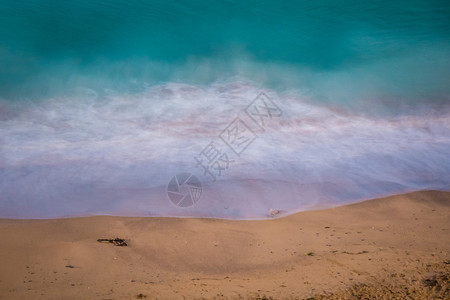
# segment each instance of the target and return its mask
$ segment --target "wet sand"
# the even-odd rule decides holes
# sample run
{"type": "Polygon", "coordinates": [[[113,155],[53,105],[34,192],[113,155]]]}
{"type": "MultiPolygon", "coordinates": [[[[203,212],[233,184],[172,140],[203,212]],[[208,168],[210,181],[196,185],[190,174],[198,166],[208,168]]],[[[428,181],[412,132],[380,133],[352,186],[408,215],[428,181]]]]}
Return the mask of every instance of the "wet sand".
{"type": "Polygon", "coordinates": [[[0,220],[0,299],[309,299],[323,299],[379,298],[450,299],[450,192],[425,191],[377,199],[341,207],[299,213],[285,217],[261,221],[232,221],[212,219],[150,218],[134,218],[101,216],[65,219],[37,220],[0,220]],[[101,242],[97,239],[111,239],[117,237],[123,239],[126,244],[101,242]]]}

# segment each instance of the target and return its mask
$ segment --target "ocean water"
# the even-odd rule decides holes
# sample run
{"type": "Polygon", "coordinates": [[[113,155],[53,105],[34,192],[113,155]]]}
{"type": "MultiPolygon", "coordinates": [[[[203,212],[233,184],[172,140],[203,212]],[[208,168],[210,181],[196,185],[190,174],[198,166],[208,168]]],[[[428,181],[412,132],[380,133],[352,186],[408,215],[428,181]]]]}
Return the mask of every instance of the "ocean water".
{"type": "Polygon", "coordinates": [[[49,218],[104,214],[136,216],[214,217],[232,219],[267,219],[274,209],[286,214],[299,211],[341,205],[393,194],[429,189],[450,191],[450,2],[446,1],[208,1],[68,1],[2,0],[0,4],[0,188],[0,218],[49,218]]]}

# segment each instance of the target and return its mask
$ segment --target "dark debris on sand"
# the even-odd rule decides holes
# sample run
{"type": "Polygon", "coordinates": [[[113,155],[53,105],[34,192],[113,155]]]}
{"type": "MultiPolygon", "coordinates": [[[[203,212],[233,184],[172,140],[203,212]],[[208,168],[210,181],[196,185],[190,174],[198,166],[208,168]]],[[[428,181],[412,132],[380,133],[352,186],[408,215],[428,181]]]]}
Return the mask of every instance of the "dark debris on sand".
{"type": "Polygon", "coordinates": [[[99,239],[96,241],[100,242],[104,242],[113,244],[115,246],[119,246],[123,247],[124,246],[128,246],[128,245],[124,239],[116,237],[117,238],[111,239],[99,239]]]}

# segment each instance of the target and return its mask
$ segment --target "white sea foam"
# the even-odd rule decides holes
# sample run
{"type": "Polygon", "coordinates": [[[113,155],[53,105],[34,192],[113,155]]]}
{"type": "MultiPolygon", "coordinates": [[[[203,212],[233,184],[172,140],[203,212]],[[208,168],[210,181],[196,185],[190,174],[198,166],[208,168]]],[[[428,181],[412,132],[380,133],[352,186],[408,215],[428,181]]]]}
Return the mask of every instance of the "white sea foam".
{"type": "Polygon", "coordinates": [[[300,92],[276,92],[244,80],[235,79],[204,86],[170,83],[150,87],[140,94],[127,94],[78,88],[64,98],[48,99],[39,103],[0,104],[0,217],[25,218],[39,218],[102,214],[142,216],[194,216],[245,219],[267,217],[271,209],[287,212],[344,204],[385,195],[425,189],[450,190],[450,110],[448,106],[406,108],[396,114],[383,115],[341,110],[331,106],[314,103],[300,92]],[[242,111],[261,91],[265,92],[282,111],[282,115],[265,121],[265,131],[252,124],[248,124],[257,137],[240,156],[235,155],[218,136],[236,116],[241,116],[245,122],[252,122],[242,111]],[[203,192],[199,201],[191,207],[181,209],[169,201],[166,189],[171,177],[182,172],[190,172],[202,180],[203,192]],[[215,182],[197,166],[194,158],[212,141],[234,160],[215,182]]]}

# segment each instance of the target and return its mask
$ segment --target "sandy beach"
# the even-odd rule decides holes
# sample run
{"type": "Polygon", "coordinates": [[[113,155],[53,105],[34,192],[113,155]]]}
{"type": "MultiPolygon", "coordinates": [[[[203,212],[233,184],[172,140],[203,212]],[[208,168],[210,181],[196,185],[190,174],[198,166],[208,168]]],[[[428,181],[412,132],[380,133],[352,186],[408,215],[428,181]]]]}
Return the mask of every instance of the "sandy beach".
{"type": "Polygon", "coordinates": [[[0,236],[2,243],[0,250],[0,299],[352,299],[378,298],[419,299],[450,299],[450,192],[425,191],[372,200],[335,208],[297,213],[290,216],[261,221],[235,221],[212,219],[144,218],[101,216],[62,219],[38,220],[0,220],[0,236]],[[99,239],[110,239],[123,238],[122,247],[99,239]]]}

